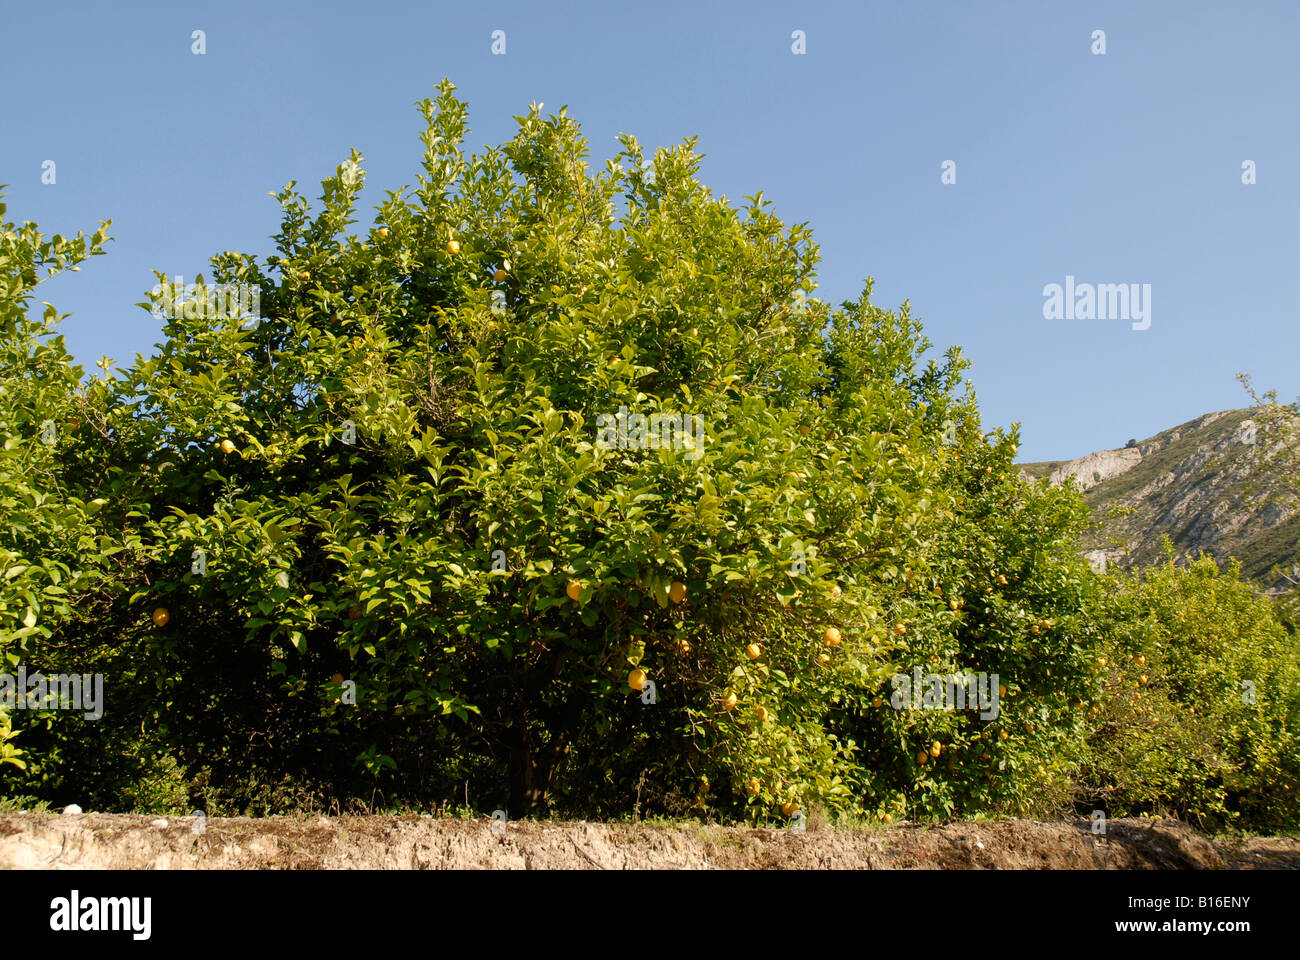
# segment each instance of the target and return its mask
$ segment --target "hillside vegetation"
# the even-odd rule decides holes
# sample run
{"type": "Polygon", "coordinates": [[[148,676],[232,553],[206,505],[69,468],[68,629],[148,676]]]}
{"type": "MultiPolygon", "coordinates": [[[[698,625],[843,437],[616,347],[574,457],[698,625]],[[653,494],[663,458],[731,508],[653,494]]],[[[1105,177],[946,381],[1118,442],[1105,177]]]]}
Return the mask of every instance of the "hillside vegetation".
{"type": "Polygon", "coordinates": [[[1290,462],[1277,456],[1280,438],[1260,421],[1258,407],[1210,413],[1125,448],[1095,453],[1079,460],[1019,464],[1023,474],[1057,483],[1073,476],[1100,524],[1081,538],[1082,549],[1106,551],[1108,562],[1130,569],[1146,568],[1163,560],[1165,537],[1171,542],[1175,556],[1184,561],[1205,552],[1225,564],[1231,557],[1241,561],[1243,575],[1276,590],[1292,585],[1287,576],[1300,561],[1300,506],[1290,489],[1290,462]]]}

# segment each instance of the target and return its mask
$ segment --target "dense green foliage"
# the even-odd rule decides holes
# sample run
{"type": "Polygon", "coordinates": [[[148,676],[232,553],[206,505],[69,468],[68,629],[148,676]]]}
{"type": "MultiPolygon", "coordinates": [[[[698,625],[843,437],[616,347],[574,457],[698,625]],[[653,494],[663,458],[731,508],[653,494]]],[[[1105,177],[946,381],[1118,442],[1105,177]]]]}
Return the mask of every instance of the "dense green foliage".
{"type": "Polygon", "coordinates": [[[261,323],[184,309],[167,316],[158,350],[115,376],[84,382],[45,322],[25,319],[34,265],[97,253],[104,235],[43,249],[34,227],[5,228],[1,494],[6,504],[0,645],[10,666],[105,675],[105,716],[34,710],[0,719],[0,791],[95,808],[256,812],[364,801],[593,816],[657,813],[765,820],[809,810],[886,820],[1068,809],[1073,804],[1292,823],[1287,750],[1296,716],[1293,636],[1238,577],[1171,568],[1146,583],[1099,579],[1075,554],[1088,513],[1077,492],[1015,478],[1015,431],[983,433],[959,349],[935,359],[908,307],[886,312],[862,296],[835,309],[810,298],[818,252],[805,225],[786,227],[757,195],[738,210],[700,185],[692,142],[647,158],[632,138],[596,173],[575,122],[530,110],[507,145],[465,156],[466,110],[445,83],[425,115],[423,172],[416,190],[389,193],[367,232],[349,233],[363,176],[357,154],[324,182],[319,213],[288,184],[274,256],[223,253],[212,260],[214,283],[261,290],[261,323]],[[1178,760],[1167,737],[1151,754],[1098,662],[1136,648],[1161,651],[1151,674],[1173,728],[1199,732],[1195,759],[1178,760]],[[890,705],[894,677],[915,671],[995,677],[996,709],[899,710],[890,705]],[[669,444],[607,444],[609,417],[620,412],[697,418],[669,444]],[[1255,707],[1202,709],[1211,675],[1258,682],[1255,707]],[[1195,644],[1177,616],[1194,608],[1230,643],[1195,644]],[[68,425],[51,445],[39,437],[45,420],[68,425]]]}
{"type": "Polygon", "coordinates": [[[1099,677],[1106,687],[1090,723],[1093,746],[1083,778],[1111,811],[1158,810],[1219,825],[1242,823],[1271,830],[1295,824],[1295,795],[1300,789],[1300,668],[1294,636],[1284,628],[1273,605],[1240,578],[1236,563],[1223,572],[1206,556],[1184,568],[1168,562],[1142,579],[1122,577],[1102,616],[1107,628],[1099,677]]]}

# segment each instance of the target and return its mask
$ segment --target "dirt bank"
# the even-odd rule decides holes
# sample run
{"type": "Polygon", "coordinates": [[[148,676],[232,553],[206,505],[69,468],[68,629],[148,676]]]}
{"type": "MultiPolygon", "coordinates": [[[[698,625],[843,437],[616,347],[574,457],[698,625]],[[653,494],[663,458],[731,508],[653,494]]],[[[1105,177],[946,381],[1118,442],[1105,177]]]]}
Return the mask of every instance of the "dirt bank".
{"type": "Polygon", "coordinates": [[[477,821],[387,816],[196,820],[126,815],[0,814],[0,868],[39,869],[117,868],[140,869],[649,869],[899,869],[922,868],[989,869],[1225,869],[1300,869],[1300,840],[1271,838],[1218,843],[1177,821],[1123,820],[1110,822],[1105,837],[1094,836],[1086,822],[1042,822],[1015,820],[872,829],[810,828],[805,832],[681,825],[477,821]]]}

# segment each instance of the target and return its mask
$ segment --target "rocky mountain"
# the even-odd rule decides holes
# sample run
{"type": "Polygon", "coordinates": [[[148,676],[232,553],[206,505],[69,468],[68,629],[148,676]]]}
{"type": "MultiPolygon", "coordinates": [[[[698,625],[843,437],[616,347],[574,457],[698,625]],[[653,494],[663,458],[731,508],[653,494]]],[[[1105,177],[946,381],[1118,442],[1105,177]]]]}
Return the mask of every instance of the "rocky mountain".
{"type": "Polygon", "coordinates": [[[1206,550],[1222,562],[1233,555],[1242,561],[1244,574],[1276,590],[1287,581],[1270,573],[1275,564],[1289,572],[1300,563],[1300,502],[1289,494],[1276,455],[1284,443],[1277,430],[1268,431],[1257,418],[1258,408],[1212,412],[1140,442],[1132,441],[1124,448],[1100,451],[1071,461],[1020,464],[1021,476],[1028,481],[1044,477],[1055,485],[1073,477],[1100,526],[1083,544],[1093,565],[1146,566],[1160,561],[1162,537],[1168,535],[1180,560],[1206,550]]]}

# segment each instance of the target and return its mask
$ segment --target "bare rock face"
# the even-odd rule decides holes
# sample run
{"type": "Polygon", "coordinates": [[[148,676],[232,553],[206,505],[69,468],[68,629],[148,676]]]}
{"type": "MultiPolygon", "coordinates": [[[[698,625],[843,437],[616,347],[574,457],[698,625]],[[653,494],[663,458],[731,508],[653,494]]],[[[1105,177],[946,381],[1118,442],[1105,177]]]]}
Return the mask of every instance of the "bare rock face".
{"type": "MultiPolygon", "coordinates": [[[[1134,468],[1146,458],[1156,454],[1183,439],[1184,434],[1195,434],[1211,424],[1239,411],[1221,411],[1206,415],[1135,446],[1096,452],[1057,467],[1048,475],[1051,485],[1059,485],[1069,477],[1074,477],[1080,489],[1085,490],[1134,468]]],[[[1232,433],[1216,442],[1213,452],[1217,453],[1232,444],[1253,444],[1256,436],[1255,423],[1251,420],[1244,420],[1232,433]]],[[[1182,465],[1184,473],[1201,466],[1208,457],[1208,451],[1198,450],[1200,457],[1182,465]]]]}
{"type": "Polygon", "coordinates": [[[1096,452],[1056,468],[1049,476],[1049,482],[1053,485],[1059,485],[1069,477],[1074,477],[1082,490],[1087,490],[1101,482],[1123,473],[1140,463],[1143,458],[1140,448],[1123,448],[1096,452]]]}
{"type": "Polygon", "coordinates": [[[1106,550],[1097,550],[1086,551],[1083,556],[1089,563],[1091,567],[1095,572],[1104,574],[1107,570],[1109,558],[1106,550]]]}

